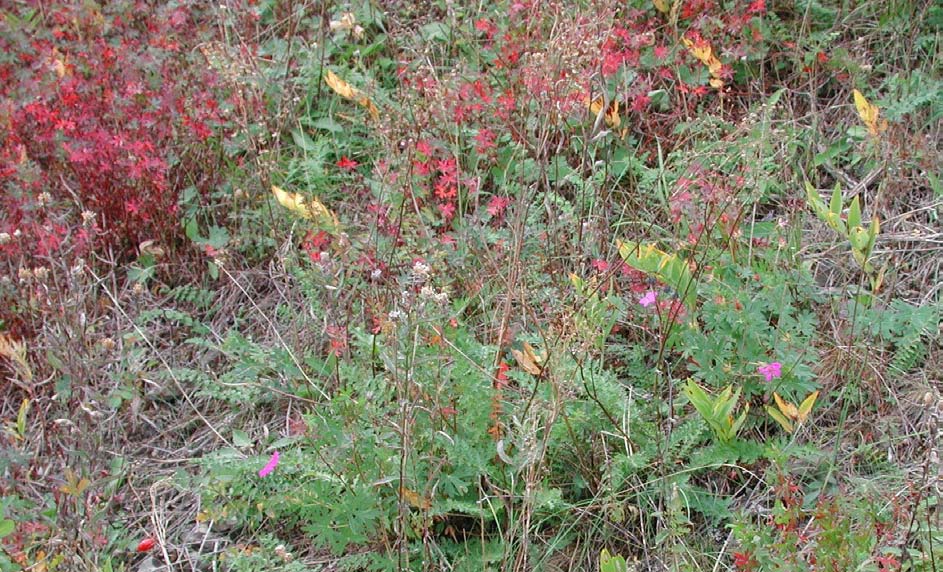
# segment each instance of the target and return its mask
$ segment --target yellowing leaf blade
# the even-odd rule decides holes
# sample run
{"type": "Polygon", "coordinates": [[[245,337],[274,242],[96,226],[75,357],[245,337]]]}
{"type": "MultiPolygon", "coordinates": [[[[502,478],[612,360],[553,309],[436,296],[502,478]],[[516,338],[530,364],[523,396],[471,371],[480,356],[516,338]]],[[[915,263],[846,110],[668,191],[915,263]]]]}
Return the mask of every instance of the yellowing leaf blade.
{"type": "Polygon", "coordinates": [[[406,487],[401,487],[400,491],[403,499],[412,507],[422,510],[430,510],[432,505],[431,501],[418,493],[406,487]]]}
{"type": "Polygon", "coordinates": [[[358,96],[359,91],[338,76],[331,70],[327,70],[324,76],[325,83],[336,93],[342,97],[349,100],[353,100],[358,96]]]}
{"type": "Polygon", "coordinates": [[[335,93],[348,100],[353,101],[365,108],[366,108],[374,121],[379,120],[379,110],[369,97],[339,77],[332,70],[327,70],[324,75],[324,81],[335,93]]]}
{"type": "Polygon", "coordinates": [[[807,419],[819,395],[820,391],[817,390],[805,398],[805,399],[799,406],[797,414],[797,420],[799,424],[803,424],[807,419]]]}
{"type": "Polygon", "coordinates": [[[853,97],[856,110],[862,122],[866,125],[870,134],[876,137],[879,133],[887,128],[887,121],[880,121],[880,112],[879,108],[868,101],[861,92],[856,89],[853,92],[853,97]]]}
{"type": "Polygon", "coordinates": [[[521,369],[533,375],[538,376],[542,372],[541,367],[538,363],[539,359],[534,352],[534,351],[531,345],[525,342],[523,345],[523,351],[512,349],[511,353],[521,369]]]}
{"type": "MultiPolygon", "coordinates": [[[[613,128],[618,128],[621,124],[621,118],[619,114],[619,101],[613,100],[606,109],[604,115],[604,119],[608,127],[613,128]]],[[[597,117],[603,112],[604,100],[601,96],[590,101],[588,97],[584,97],[584,102],[588,107],[592,116],[597,117]]]]}
{"type": "Polygon", "coordinates": [[[767,406],[766,409],[767,413],[789,433],[791,433],[794,431],[794,427],[791,421],[787,418],[779,411],[773,407],[767,406]]]}
{"type": "Polygon", "coordinates": [[[292,193],[285,191],[278,186],[272,185],[272,191],[278,203],[287,209],[304,218],[308,219],[312,218],[312,214],[304,203],[303,197],[297,193],[292,193]]]}
{"type": "Polygon", "coordinates": [[[774,399],[778,408],[782,413],[784,415],[790,419],[795,420],[798,416],[798,411],[796,406],[784,400],[778,393],[774,392],[774,399]]]}

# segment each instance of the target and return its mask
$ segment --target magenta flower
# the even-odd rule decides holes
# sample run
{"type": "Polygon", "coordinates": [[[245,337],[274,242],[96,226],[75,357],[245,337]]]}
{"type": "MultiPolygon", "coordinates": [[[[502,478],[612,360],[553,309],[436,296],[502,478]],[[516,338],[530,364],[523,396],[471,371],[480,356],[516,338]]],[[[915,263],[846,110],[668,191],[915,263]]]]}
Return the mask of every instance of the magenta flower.
{"type": "Polygon", "coordinates": [[[638,302],[644,307],[650,306],[656,302],[657,293],[653,290],[647,292],[638,302]]]}
{"type": "Polygon", "coordinates": [[[780,378],[782,374],[782,367],[780,362],[772,362],[768,364],[760,366],[757,369],[760,374],[764,376],[765,380],[769,382],[776,378],[780,378]]]}
{"type": "Polygon", "coordinates": [[[269,474],[274,470],[277,465],[279,461],[279,452],[275,451],[268,462],[263,468],[259,470],[258,474],[260,478],[263,478],[269,474]]]}

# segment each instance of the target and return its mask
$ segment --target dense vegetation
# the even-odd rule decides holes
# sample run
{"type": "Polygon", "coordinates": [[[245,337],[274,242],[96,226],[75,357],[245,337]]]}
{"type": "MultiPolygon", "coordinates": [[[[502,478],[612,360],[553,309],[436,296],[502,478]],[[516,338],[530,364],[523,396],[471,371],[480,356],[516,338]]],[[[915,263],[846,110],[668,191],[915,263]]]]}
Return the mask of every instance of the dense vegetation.
{"type": "Polygon", "coordinates": [[[943,6],[933,0],[698,0],[422,2],[2,0],[0,8],[0,371],[4,427],[0,469],[0,571],[267,570],[936,571],[943,558],[941,426],[943,213],[943,6]]]}

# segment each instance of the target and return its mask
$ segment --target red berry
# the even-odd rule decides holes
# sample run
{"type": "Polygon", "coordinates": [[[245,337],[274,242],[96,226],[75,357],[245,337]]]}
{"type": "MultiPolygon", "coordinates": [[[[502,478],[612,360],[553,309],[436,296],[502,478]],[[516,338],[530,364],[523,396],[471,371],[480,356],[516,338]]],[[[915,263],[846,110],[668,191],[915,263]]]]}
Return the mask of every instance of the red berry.
{"type": "Polygon", "coordinates": [[[156,541],[152,538],[148,537],[140,541],[138,545],[136,550],[140,553],[147,552],[154,548],[156,541]]]}

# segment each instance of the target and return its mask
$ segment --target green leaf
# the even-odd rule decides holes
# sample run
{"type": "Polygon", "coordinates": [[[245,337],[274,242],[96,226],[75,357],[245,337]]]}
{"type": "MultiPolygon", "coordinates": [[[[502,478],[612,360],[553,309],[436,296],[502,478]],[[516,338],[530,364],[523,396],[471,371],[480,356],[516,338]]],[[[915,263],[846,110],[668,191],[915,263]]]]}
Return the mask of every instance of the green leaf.
{"type": "Polygon", "coordinates": [[[871,224],[868,233],[868,241],[865,249],[864,250],[869,257],[872,251],[878,235],[880,231],[880,222],[877,216],[875,214],[872,218],[871,224]]]}
{"type": "Polygon", "coordinates": [[[451,30],[447,24],[440,22],[432,22],[421,27],[420,32],[423,38],[427,41],[437,41],[448,42],[451,35],[451,30]]]}
{"type": "Polygon", "coordinates": [[[732,433],[731,438],[736,436],[739,431],[743,425],[747,417],[750,407],[747,403],[743,412],[732,425],[731,430],[732,433]]]}
{"type": "Polygon", "coordinates": [[[853,199],[850,206],[847,220],[849,228],[853,230],[861,226],[861,211],[859,197],[856,195],[853,199]]]}
{"type": "Polygon", "coordinates": [[[830,162],[835,158],[848,150],[852,145],[846,140],[842,140],[829,146],[824,152],[816,154],[813,160],[813,165],[817,167],[830,162]]]}
{"type": "Polygon", "coordinates": [[[234,429],[232,433],[233,443],[236,447],[240,448],[244,448],[252,446],[252,441],[248,436],[246,432],[238,429],[234,429]]]}
{"type": "Polygon", "coordinates": [[[327,131],[335,133],[343,132],[344,129],[342,125],[330,117],[323,117],[311,122],[310,126],[313,128],[327,131]]]}
{"type": "Polygon", "coordinates": [[[624,558],[620,555],[612,556],[605,548],[600,552],[599,567],[600,572],[628,572],[628,565],[624,558]]]}
{"type": "Polygon", "coordinates": [[[869,238],[869,232],[860,226],[858,227],[851,227],[849,233],[848,237],[853,248],[859,250],[866,258],[867,254],[866,249],[867,249],[869,238]]]}
{"type": "Polygon", "coordinates": [[[318,146],[316,142],[301,129],[295,129],[290,133],[295,144],[304,151],[309,152],[313,152],[318,150],[318,146]]]}
{"type": "Polygon", "coordinates": [[[8,519],[0,520],[0,538],[4,538],[14,532],[15,528],[15,521],[8,519]]]}
{"type": "Polygon", "coordinates": [[[810,184],[807,180],[806,182],[807,200],[817,217],[824,222],[827,222],[827,216],[828,212],[823,201],[822,201],[817,189],[810,184]]]}
{"type": "Polygon", "coordinates": [[[713,412],[712,401],[705,391],[692,379],[689,378],[684,389],[684,393],[701,416],[708,420],[711,417],[713,412]]]}
{"type": "Polygon", "coordinates": [[[781,88],[769,97],[766,103],[768,107],[772,108],[776,105],[785,91],[785,88],[781,88]]]}
{"type": "Polygon", "coordinates": [[[836,184],[835,188],[832,194],[829,205],[829,210],[835,217],[840,218],[842,207],[842,195],[840,185],[836,184]]]}
{"type": "Polygon", "coordinates": [[[185,224],[185,235],[192,241],[196,242],[199,237],[199,226],[195,218],[189,218],[185,224]]]}
{"type": "Polygon", "coordinates": [[[24,398],[18,411],[16,425],[18,435],[21,439],[25,437],[27,416],[30,406],[30,400],[25,398],[24,398]]]}

